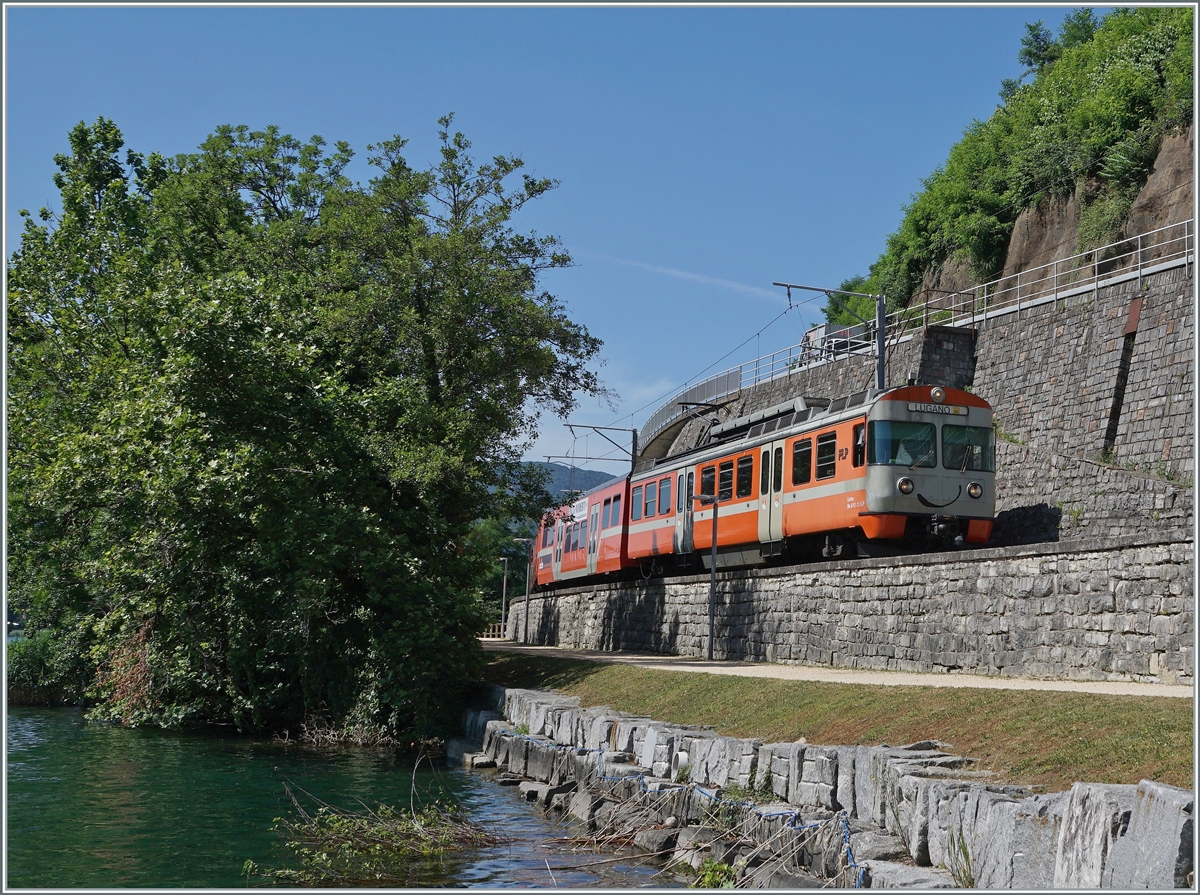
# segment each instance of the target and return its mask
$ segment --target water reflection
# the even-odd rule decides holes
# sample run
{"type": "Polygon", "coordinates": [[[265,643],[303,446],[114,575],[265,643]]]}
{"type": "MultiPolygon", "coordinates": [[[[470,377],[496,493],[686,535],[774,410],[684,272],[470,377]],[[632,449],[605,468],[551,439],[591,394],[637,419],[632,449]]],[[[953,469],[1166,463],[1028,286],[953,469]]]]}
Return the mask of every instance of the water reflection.
{"type": "Polygon", "coordinates": [[[284,781],[336,806],[353,810],[362,804],[408,805],[412,791],[453,794],[479,823],[514,837],[512,842],[466,854],[454,855],[416,869],[413,885],[512,887],[588,886],[593,887],[678,886],[683,882],[635,860],[595,864],[613,856],[573,852],[567,844],[546,841],[568,833],[524,802],[514,788],[500,787],[484,775],[421,765],[361,750],[315,751],[251,737],[169,733],[86,724],[77,710],[13,707],[7,716],[8,770],[8,887],[244,887],[241,867],[248,858],[263,866],[284,866],[289,857],[270,828],[274,818],[289,812],[284,781]]]}

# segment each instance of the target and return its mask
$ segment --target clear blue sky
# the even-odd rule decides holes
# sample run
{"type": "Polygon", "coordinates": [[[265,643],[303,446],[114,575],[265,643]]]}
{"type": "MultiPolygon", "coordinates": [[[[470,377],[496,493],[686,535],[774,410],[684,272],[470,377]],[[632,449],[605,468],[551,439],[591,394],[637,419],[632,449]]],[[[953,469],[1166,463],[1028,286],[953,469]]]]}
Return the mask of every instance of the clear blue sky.
{"type": "MultiPolygon", "coordinates": [[[[587,401],[572,420],[602,425],[639,426],[667,394],[748,338],[750,343],[713,370],[794,344],[819,314],[819,300],[789,313],[755,337],[787,304],[775,280],[833,286],[866,270],[901,219],[902,208],[972,120],[993,113],[1001,80],[1022,73],[1016,58],[1025,22],[1041,19],[1054,31],[1069,8],[613,8],[5,7],[6,16],[5,246],[8,254],[19,244],[18,208],[56,207],[53,155],[66,150],[69,128],[102,115],[115,120],[133,150],[171,154],[193,150],[218,124],[277,125],[296,136],[348,141],[360,155],[350,174],[366,179],[365,144],[398,134],[410,138],[408,160],[419,167],[434,163],[438,117],[451,110],[479,156],[518,154],[533,173],[561,180],[561,188],[526,211],[521,228],[559,235],[578,263],[544,282],[604,344],[602,377],[621,398],[616,413],[587,401]]],[[[528,457],[568,453],[573,441],[557,419],[544,416],[541,438],[528,457]]],[[[608,446],[594,437],[574,449],[595,454],[608,446]]]]}

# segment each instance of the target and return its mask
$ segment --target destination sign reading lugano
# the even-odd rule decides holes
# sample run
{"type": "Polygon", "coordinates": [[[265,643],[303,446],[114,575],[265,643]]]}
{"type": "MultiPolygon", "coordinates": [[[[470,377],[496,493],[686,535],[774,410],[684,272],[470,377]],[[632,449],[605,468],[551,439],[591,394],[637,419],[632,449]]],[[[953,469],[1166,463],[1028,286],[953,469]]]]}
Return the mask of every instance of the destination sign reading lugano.
{"type": "Polygon", "coordinates": [[[969,409],[965,406],[910,402],[907,405],[908,411],[940,414],[947,415],[966,415],[969,409]]]}

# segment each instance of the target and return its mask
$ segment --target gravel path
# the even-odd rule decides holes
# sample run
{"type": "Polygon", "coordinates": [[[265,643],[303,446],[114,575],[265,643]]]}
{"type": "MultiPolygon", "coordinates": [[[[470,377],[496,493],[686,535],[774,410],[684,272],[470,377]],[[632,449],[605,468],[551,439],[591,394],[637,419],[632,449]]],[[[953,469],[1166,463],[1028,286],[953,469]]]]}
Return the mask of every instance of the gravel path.
{"type": "Polygon", "coordinates": [[[752,662],[712,661],[689,657],[631,653],[615,653],[553,647],[524,645],[502,640],[482,640],[484,650],[490,652],[514,652],[615,664],[626,664],[662,670],[790,680],[885,686],[924,686],[1014,690],[1042,690],[1119,695],[1193,698],[1193,686],[1111,681],[1083,682],[991,677],[963,674],[910,673],[752,662]]]}

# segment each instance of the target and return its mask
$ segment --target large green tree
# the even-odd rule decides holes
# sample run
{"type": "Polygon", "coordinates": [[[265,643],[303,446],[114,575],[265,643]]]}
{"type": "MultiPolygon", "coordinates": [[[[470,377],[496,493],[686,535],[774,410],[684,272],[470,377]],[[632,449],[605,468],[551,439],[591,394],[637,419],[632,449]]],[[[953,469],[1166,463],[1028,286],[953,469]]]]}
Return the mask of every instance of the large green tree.
{"type": "Polygon", "coordinates": [[[29,613],[29,629],[48,629],[88,681],[97,712],[137,724],[232,720],[241,728],[270,729],[317,723],[396,735],[433,731],[480,660],[475,635],[485,621],[477,590],[493,559],[471,533],[477,519],[516,516],[545,499],[538,482],[518,461],[541,409],[566,414],[579,394],[602,391],[589,365],[600,346],[538,282],[541,271],[571,263],[557,239],[515,231],[513,216],[556,184],[521,174],[522,160],[500,156],[478,165],[447,117],[441,123],[441,161],[426,170],[408,165],[400,138],[370,148],[375,177],[362,186],[344,176],[351,149],[243,127],[220,127],[192,154],[169,159],[125,153],[118,128],[105,118],[71,131],[71,154],[57,157],[61,212],[27,216],[20,248],[9,262],[10,598],[29,613]]]}

